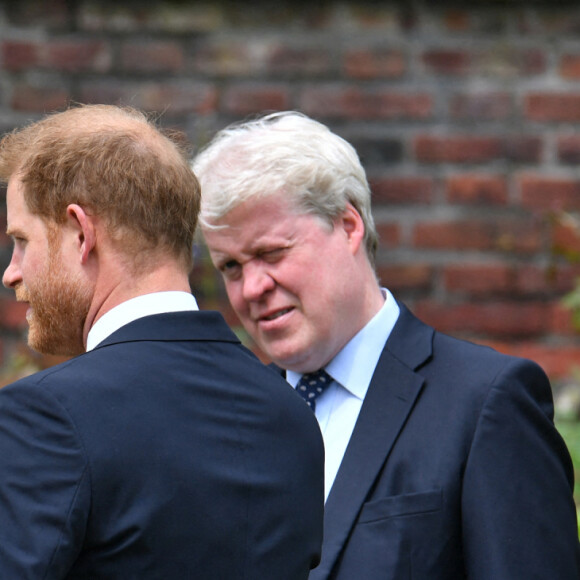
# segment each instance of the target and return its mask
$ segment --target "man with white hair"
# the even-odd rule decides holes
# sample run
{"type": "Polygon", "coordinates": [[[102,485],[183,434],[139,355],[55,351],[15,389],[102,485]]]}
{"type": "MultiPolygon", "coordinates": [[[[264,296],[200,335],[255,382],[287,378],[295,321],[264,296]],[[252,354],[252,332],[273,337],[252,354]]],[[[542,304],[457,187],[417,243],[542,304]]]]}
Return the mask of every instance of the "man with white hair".
{"type": "Polygon", "coordinates": [[[371,212],[369,185],[354,148],[321,124],[297,112],[277,113],[223,129],[192,163],[202,187],[201,225],[213,263],[222,274],[231,305],[251,337],[305,398],[315,413],[324,436],[326,455],[326,497],[322,562],[310,575],[311,580],[454,579],[579,579],[580,553],[573,496],[573,468],[565,445],[554,426],[550,382],[537,364],[443,335],[420,321],[377,280],[374,267],[377,236],[371,212]]]}

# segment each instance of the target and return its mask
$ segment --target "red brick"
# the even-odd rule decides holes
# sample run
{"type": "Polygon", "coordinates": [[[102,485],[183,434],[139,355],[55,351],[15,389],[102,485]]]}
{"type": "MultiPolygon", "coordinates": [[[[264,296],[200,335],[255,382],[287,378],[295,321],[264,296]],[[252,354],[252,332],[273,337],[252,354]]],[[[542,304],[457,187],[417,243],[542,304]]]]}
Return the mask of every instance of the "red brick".
{"type": "Polygon", "coordinates": [[[469,30],[471,21],[469,12],[466,10],[451,10],[445,14],[444,20],[445,26],[447,29],[453,32],[465,32],[469,30]]]}
{"type": "Polygon", "coordinates": [[[565,293],[569,292],[574,286],[576,278],[580,275],[580,265],[572,265],[568,264],[556,266],[549,265],[545,266],[541,266],[530,264],[522,264],[517,267],[516,272],[515,285],[513,289],[514,295],[531,296],[561,296],[565,293]]]}
{"type": "Polygon", "coordinates": [[[345,118],[357,120],[367,119],[414,120],[422,120],[427,119],[431,116],[433,107],[431,95],[418,93],[406,94],[384,89],[364,89],[352,87],[346,88],[326,85],[315,87],[311,86],[304,89],[299,97],[300,107],[305,113],[315,117],[328,117],[345,118]]]}
{"type": "Polygon", "coordinates": [[[568,220],[556,223],[552,229],[552,237],[551,242],[552,246],[552,250],[558,254],[566,257],[570,260],[576,262],[580,260],[580,231],[579,224],[575,221],[568,220]]]}
{"type": "Polygon", "coordinates": [[[102,81],[90,81],[81,84],[80,94],[82,102],[89,103],[129,103],[133,106],[149,111],[173,115],[190,113],[205,114],[213,112],[217,109],[218,99],[217,89],[211,84],[184,80],[178,81],[152,82],[148,81],[143,83],[102,81]]]}
{"type": "Polygon", "coordinates": [[[401,77],[406,71],[407,65],[406,60],[401,51],[384,49],[385,50],[357,49],[351,49],[346,52],[344,59],[344,71],[347,76],[358,79],[393,78],[401,77]]]}
{"type": "Polygon", "coordinates": [[[545,51],[538,49],[530,49],[518,48],[514,43],[509,44],[504,44],[500,49],[495,45],[489,50],[479,55],[478,64],[478,72],[487,76],[495,76],[503,79],[529,76],[542,74],[546,72],[547,62],[545,51]]]}
{"type": "Polygon", "coordinates": [[[520,347],[520,356],[533,360],[541,366],[552,382],[559,379],[569,379],[575,376],[576,369],[578,368],[578,363],[580,352],[580,347],[561,345],[557,347],[552,347],[533,344],[529,343],[520,347]]]}
{"type": "Polygon", "coordinates": [[[309,76],[328,75],[332,63],[328,51],[317,48],[301,47],[291,47],[272,41],[251,42],[253,41],[222,40],[218,43],[211,43],[199,46],[190,63],[194,72],[200,72],[214,76],[237,76],[241,75],[251,77],[264,74],[277,77],[302,75],[309,76]]]}
{"type": "Polygon", "coordinates": [[[539,226],[525,219],[513,219],[503,218],[494,220],[479,220],[475,219],[456,221],[428,222],[416,222],[413,233],[413,245],[418,248],[437,249],[495,251],[525,253],[535,253],[541,248],[541,239],[539,226]]]}
{"type": "Polygon", "coordinates": [[[276,46],[269,54],[265,62],[267,73],[274,75],[300,75],[305,76],[322,75],[326,75],[330,72],[332,63],[330,52],[320,48],[276,46]]]}
{"type": "Polygon", "coordinates": [[[377,271],[380,282],[394,292],[399,292],[405,290],[410,290],[414,291],[421,290],[431,290],[433,279],[433,266],[423,263],[414,263],[412,264],[394,264],[384,265],[378,264],[377,271]]]}
{"type": "Polygon", "coordinates": [[[414,147],[415,155],[418,161],[426,163],[481,163],[497,159],[501,156],[502,146],[502,140],[498,137],[456,136],[420,136],[415,139],[414,147]]]}
{"type": "Polygon", "coordinates": [[[2,66],[5,70],[12,71],[16,71],[25,70],[39,65],[38,48],[35,42],[24,41],[5,41],[1,43],[2,57],[2,66]]]}
{"type": "Polygon", "coordinates": [[[557,150],[558,158],[562,163],[578,164],[580,161],[580,137],[573,135],[568,135],[557,138],[557,150]]]}
{"type": "Polygon", "coordinates": [[[580,79],[580,55],[572,54],[566,54],[561,57],[559,65],[559,72],[562,77],[569,80],[575,80],[580,79]]]}
{"type": "Polygon", "coordinates": [[[449,265],[443,268],[443,281],[446,291],[453,293],[460,293],[480,297],[485,296],[496,295],[500,293],[506,293],[513,288],[513,269],[509,266],[505,264],[489,264],[483,265],[466,263],[449,265]]]}
{"type": "Polygon", "coordinates": [[[225,90],[222,100],[222,107],[224,111],[239,116],[245,116],[252,113],[269,111],[274,110],[285,110],[290,108],[290,97],[287,85],[243,84],[237,84],[225,90]]]}
{"type": "Polygon", "coordinates": [[[65,38],[43,43],[36,43],[25,41],[7,41],[2,44],[2,55],[4,66],[7,70],[18,71],[36,67],[67,72],[91,71],[100,72],[105,72],[110,69],[112,58],[109,46],[104,41],[89,40],[74,38],[65,38]]]}
{"type": "Polygon", "coordinates": [[[45,113],[61,109],[68,105],[71,98],[70,93],[64,87],[46,86],[39,86],[23,83],[19,83],[14,86],[10,102],[11,107],[17,111],[21,111],[45,113]]]}
{"type": "Polygon", "coordinates": [[[428,204],[432,201],[433,189],[433,179],[428,177],[399,176],[401,177],[388,177],[374,178],[369,180],[373,196],[373,203],[402,204],[428,204]]]}
{"type": "Polygon", "coordinates": [[[487,296],[498,296],[530,298],[560,298],[574,287],[575,281],[580,272],[580,266],[573,266],[567,265],[556,269],[550,267],[519,263],[501,263],[497,262],[489,264],[466,263],[446,265],[443,269],[443,280],[445,289],[449,292],[462,293],[480,298],[487,296]]]}
{"type": "Polygon", "coordinates": [[[413,246],[419,248],[434,249],[491,250],[494,246],[494,228],[492,224],[471,220],[472,221],[446,222],[416,222],[413,233],[413,246]]]}
{"type": "Polygon", "coordinates": [[[42,63],[44,67],[56,70],[71,72],[88,71],[105,72],[109,70],[111,66],[112,58],[108,45],[101,41],[91,41],[72,39],[53,40],[45,47],[38,48],[43,52],[42,63]]]}
{"type": "Polygon", "coordinates": [[[78,12],[77,22],[80,28],[85,31],[104,33],[143,34],[144,30],[176,35],[184,33],[191,36],[197,33],[204,33],[213,32],[224,26],[226,22],[226,15],[219,5],[206,3],[172,2],[149,2],[138,5],[125,2],[118,2],[114,4],[107,2],[81,2],[75,5],[78,12]]]}
{"type": "Polygon", "coordinates": [[[263,70],[265,63],[261,51],[252,56],[252,44],[240,41],[225,41],[218,43],[212,43],[200,46],[191,59],[191,68],[194,73],[201,73],[213,76],[254,76],[256,71],[263,70]]]}
{"type": "Polygon", "coordinates": [[[503,120],[509,118],[513,111],[512,97],[509,93],[501,92],[477,92],[479,93],[460,94],[456,95],[451,99],[450,106],[450,113],[452,118],[470,120],[503,120]]]}
{"type": "Polygon", "coordinates": [[[518,180],[521,196],[521,202],[523,207],[538,211],[543,211],[576,210],[580,209],[580,181],[575,179],[553,177],[530,173],[526,173],[519,176],[518,180]]]}
{"type": "Polygon", "coordinates": [[[480,298],[487,296],[506,296],[528,298],[559,298],[572,289],[576,278],[580,273],[580,266],[576,267],[567,266],[557,269],[529,264],[496,262],[489,264],[468,263],[447,265],[443,269],[443,281],[445,289],[449,292],[461,293],[480,298]]]}
{"type": "Polygon", "coordinates": [[[399,246],[401,242],[401,229],[399,223],[377,223],[376,226],[379,239],[379,245],[382,250],[386,248],[390,249],[399,246]]]}
{"type": "Polygon", "coordinates": [[[503,140],[501,157],[509,161],[521,163],[537,163],[542,160],[543,144],[543,139],[540,137],[521,135],[506,136],[503,140]]]}
{"type": "MultiPolygon", "coordinates": [[[[563,297],[551,305],[549,333],[565,338],[577,337],[580,336],[580,328],[575,324],[573,311],[565,306],[563,302],[563,297]]],[[[580,360],[578,358],[577,365],[580,360]]]]}
{"type": "Polygon", "coordinates": [[[429,135],[423,135],[416,138],[414,144],[414,149],[417,160],[421,162],[432,163],[482,163],[502,159],[519,162],[537,162],[541,159],[542,145],[542,138],[526,136],[488,136],[454,135],[439,136],[429,135]]]}
{"type": "Polygon", "coordinates": [[[463,175],[455,175],[449,178],[446,183],[447,191],[447,198],[451,203],[470,204],[505,205],[508,199],[508,193],[506,179],[502,176],[494,176],[478,174],[465,174],[463,175]]]}
{"type": "Polygon", "coordinates": [[[123,45],[121,49],[121,65],[125,70],[139,72],[178,72],[182,70],[184,66],[184,57],[183,50],[180,44],[176,42],[166,41],[158,41],[156,42],[128,42],[123,45]]]}
{"type": "Polygon", "coordinates": [[[18,302],[14,299],[8,298],[0,298],[0,323],[3,328],[14,330],[20,330],[27,327],[26,317],[26,313],[28,309],[28,304],[23,302],[18,302]]]}
{"type": "Polygon", "coordinates": [[[532,360],[539,364],[543,369],[551,380],[565,379],[573,376],[575,368],[577,368],[580,357],[580,345],[568,345],[562,344],[550,345],[529,341],[523,341],[519,340],[515,342],[495,341],[491,341],[481,340],[480,343],[489,346],[503,353],[532,360]]]}
{"type": "Polygon", "coordinates": [[[427,69],[437,74],[450,75],[463,75],[469,72],[472,61],[471,55],[467,52],[463,50],[455,50],[451,49],[445,50],[436,50],[435,49],[425,51],[422,57],[422,60],[427,69]]]}
{"type": "MultiPolygon", "coordinates": [[[[367,34],[378,31],[384,33],[393,32],[397,29],[399,13],[392,6],[359,2],[361,3],[346,3],[341,6],[341,19],[343,23],[348,23],[350,31],[367,34]]],[[[324,28],[336,25],[336,13],[334,8],[331,4],[325,3],[311,3],[317,6],[327,6],[331,9],[326,11],[327,16],[324,28]]]]}
{"type": "Polygon", "coordinates": [[[549,305],[542,302],[500,301],[473,302],[454,304],[446,304],[433,300],[425,300],[416,303],[414,310],[418,317],[439,330],[450,334],[488,337],[523,337],[542,336],[549,327],[550,311],[549,305]]]}
{"type": "Polygon", "coordinates": [[[532,216],[528,217],[516,218],[502,216],[492,222],[494,226],[494,250],[504,252],[508,254],[514,253],[521,254],[535,254],[542,249],[542,236],[543,232],[542,223],[532,216]]]}
{"type": "Polygon", "coordinates": [[[536,93],[527,95],[524,101],[524,113],[527,118],[535,121],[554,122],[576,122],[580,121],[580,94],[564,93],[536,93]]]}
{"type": "MultiPolygon", "coordinates": [[[[400,13],[394,6],[384,3],[353,2],[342,5],[340,10],[346,10],[345,16],[348,20],[349,26],[354,27],[361,32],[374,31],[378,31],[383,34],[395,31],[399,23],[400,13]]],[[[327,3],[312,3],[324,7],[327,3]]],[[[328,3],[331,8],[330,14],[332,15],[333,5],[328,3]]]]}
{"type": "Polygon", "coordinates": [[[556,38],[571,34],[575,35],[580,28],[580,16],[577,12],[565,9],[562,4],[562,10],[552,10],[538,11],[534,16],[535,26],[534,30],[546,33],[551,37],[556,38]]]}

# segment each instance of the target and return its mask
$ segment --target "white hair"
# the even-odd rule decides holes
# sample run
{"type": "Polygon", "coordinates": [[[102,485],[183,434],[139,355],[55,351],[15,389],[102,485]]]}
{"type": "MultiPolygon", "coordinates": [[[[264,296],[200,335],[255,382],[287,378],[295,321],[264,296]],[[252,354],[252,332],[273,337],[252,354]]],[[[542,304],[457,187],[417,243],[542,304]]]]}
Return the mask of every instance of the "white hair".
{"type": "Polygon", "coordinates": [[[378,243],[377,235],[371,211],[370,190],[365,173],[355,149],[346,141],[330,131],[328,127],[298,112],[288,111],[270,114],[251,121],[233,124],[218,132],[213,139],[193,160],[192,168],[201,185],[202,197],[200,220],[203,227],[210,229],[231,210],[249,199],[283,192],[295,202],[297,210],[316,215],[331,224],[344,210],[347,203],[351,203],[361,215],[365,228],[365,249],[372,264],[378,243]]]}

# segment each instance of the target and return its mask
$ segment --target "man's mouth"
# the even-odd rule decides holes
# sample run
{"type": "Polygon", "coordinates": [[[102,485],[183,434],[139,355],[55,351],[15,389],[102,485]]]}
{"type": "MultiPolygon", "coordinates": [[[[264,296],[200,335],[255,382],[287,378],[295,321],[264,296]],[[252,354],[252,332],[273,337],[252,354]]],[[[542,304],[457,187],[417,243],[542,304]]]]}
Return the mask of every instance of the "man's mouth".
{"type": "Polygon", "coordinates": [[[261,320],[270,321],[274,320],[286,314],[292,310],[291,306],[290,308],[283,309],[276,312],[270,315],[266,316],[265,315],[261,320]]]}

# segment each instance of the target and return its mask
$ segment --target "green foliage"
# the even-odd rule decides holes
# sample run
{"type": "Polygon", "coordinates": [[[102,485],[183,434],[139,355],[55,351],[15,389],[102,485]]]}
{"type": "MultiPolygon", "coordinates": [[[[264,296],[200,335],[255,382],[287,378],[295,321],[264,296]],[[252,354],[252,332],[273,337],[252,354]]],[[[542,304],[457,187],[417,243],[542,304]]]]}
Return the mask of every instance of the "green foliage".
{"type": "Polygon", "coordinates": [[[575,478],[574,497],[577,509],[579,533],[580,538],[580,421],[561,420],[557,422],[557,428],[564,439],[566,443],[571,456],[574,467],[575,478]]]}
{"type": "MultiPolygon", "coordinates": [[[[576,241],[580,232],[580,217],[575,213],[567,211],[553,212],[546,216],[549,224],[553,227],[563,227],[575,234],[569,238],[564,238],[566,242],[552,245],[551,253],[554,260],[563,259],[570,264],[580,264],[580,251],[576,241]]],[[[575,479],[574,498],[577,510],[578,527],[580,537],[580,422],[576,413],[571,416],[556,416],[556,425],[566,443],[572,459],[575,479]]],[[[561,299],[561,304],[570,311],[571,321],[574,329],[580,333],[580,277],[576,277],[573,288],[561,299]]],[[[580,383],[580,379],[578,369],[571,369],[576,383],[580,383]]]]}
{"type": "Polygon", "coordinates": [[[571,291],[562,298],[562,305],[570,310],[572,323],[575,330],[580,331],[580,277],[575,279],[575,286],[571,291]]]}
{"type": "MultiPolygon", "coordinates": [[[[553,242],[551,249],[551,257],[554,262],[551,269],[553,270],[557,268],[557,260],[563,260],[569,264],[580,264],[580,249],[577,244],[576,240],[580,234],[580,217],[575,213],[564,211],[552,212],[546,215],[546,220],[554,232],[558,227],[568,231],[573,234],[570,238],[564,238],[565,241],[553,242]]],[[[580,276],[575,279],[574,287],[562,298],[561,302],[564,307],[570,310],[573,327],[576,331],[580,331],[580,276]]]]}

